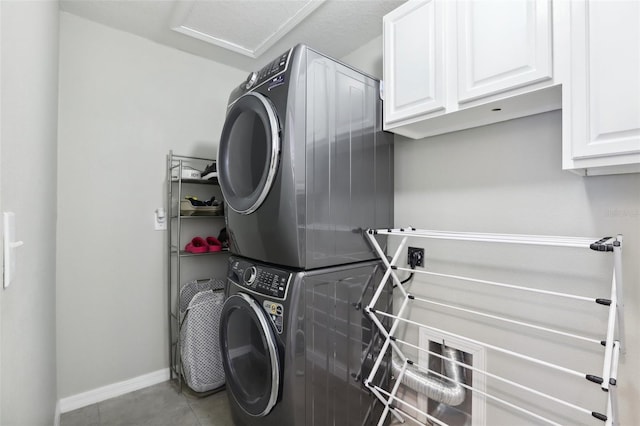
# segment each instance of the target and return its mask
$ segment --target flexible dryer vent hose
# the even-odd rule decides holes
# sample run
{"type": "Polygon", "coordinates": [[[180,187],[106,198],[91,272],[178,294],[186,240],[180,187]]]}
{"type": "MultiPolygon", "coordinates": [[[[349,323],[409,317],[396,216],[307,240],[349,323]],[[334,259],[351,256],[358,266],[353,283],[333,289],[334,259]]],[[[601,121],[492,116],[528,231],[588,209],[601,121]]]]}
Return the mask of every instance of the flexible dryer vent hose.
{"type": "MultiPolygon", "coordinates": [[[[408,365],[402,379],[402,384],[419,393],[425,395],[429,398],[442,403],[452,406],[460,405],[465,399],[465,389],[460,383],[464,383],[463,367],[455,362],[462,363],[462,353],[457,350],[443,346],[442,351],[445,374],[449,379],[437,377],[421,371],[413,364],[408,365]]],[[[403,366],[403,362],[394,352],[392,359],[393,375],[398,377],[403,366]]]]}

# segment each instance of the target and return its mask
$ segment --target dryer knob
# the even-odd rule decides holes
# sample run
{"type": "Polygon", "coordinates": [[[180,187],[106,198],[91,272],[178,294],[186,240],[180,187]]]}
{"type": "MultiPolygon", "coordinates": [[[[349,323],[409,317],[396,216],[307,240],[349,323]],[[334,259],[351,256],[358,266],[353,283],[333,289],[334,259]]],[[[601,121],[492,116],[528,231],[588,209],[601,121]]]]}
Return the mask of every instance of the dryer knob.
{"type": "Polygon", "coordinates": [[[245,83],[244,88],[247,90],[251,89],[255,84],[258,78],[258,74],[255,72],[251,72],[247,78],[245,83]]]}
{"type": "Polygon", "coordinates": [[[257,270],[255,266],[253,266],[245,270],[243,277],[245,283],[251,285],[255,280],[257,276],[257,270]]]}

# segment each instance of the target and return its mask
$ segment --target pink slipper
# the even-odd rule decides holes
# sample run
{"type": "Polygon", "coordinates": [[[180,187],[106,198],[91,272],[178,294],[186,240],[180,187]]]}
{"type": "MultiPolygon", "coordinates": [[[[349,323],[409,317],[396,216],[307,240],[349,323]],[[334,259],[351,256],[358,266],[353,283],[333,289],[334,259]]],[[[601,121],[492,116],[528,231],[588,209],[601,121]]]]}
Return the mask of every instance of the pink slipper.
{"type": "Polygon", "coordinates": [[[217,238],[213,237],[207,237],[206,239],[206,243],[208,244],[210,253],[211,252],[217,252],[222,250],[222,244],[217,238]]]}
{"type": "Polygon", "coordinates": [[[185,251],[192,253],[204,253],[210,250],[207,243],[203,238],[199,237],[194,237],[191,242],[188,243],[185,247],[185,251]]]}

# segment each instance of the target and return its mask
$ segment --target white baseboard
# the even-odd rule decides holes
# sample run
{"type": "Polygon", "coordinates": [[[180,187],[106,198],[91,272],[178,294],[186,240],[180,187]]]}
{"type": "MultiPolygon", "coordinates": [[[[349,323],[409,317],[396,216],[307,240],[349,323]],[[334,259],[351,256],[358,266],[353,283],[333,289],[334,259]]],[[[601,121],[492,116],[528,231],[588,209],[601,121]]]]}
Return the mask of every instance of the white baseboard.
{"type": "Polygon", "coordinates": [[[53,425],[56,426],[60,426],[60,417],[61,413],[60,408],[60,402],[59,400],[56,404],[55,408],[54,417],[54,421],[53,425]]]}
{"type": "Polygon", "coordinates": [[[60,399],[59,404],[59,413],[66,413],[81,408],[115,397],[163,382],[169,380],[170,377],[169,368],[164,369],[98,388],[85,392],[60,399]]]}

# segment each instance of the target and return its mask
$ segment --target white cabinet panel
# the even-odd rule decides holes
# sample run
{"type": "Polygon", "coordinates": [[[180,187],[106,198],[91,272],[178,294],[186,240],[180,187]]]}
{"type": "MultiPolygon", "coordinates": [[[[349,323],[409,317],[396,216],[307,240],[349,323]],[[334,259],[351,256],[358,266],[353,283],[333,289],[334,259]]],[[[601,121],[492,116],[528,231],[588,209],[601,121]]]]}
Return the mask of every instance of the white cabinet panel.
{"type": "Polygon", "coordinates": [[[444,106],[443,80],[444,76],[443,26],[443,5],[441,0],[431,0],[422,2],[408,2],[384,17],[383,25],[384,31],[384,54],[385,100],[384,104],[385,126],[404,120],[443,110],[444,106]]]}
{"type": "Polygon", "coordinates": [[[524,1],[504,0],[462,0],[457,2],[458,78],[458,102],[466,102],[552,78],[552,60],[551,13],[549,0],[528,0],[524,1]]]}
{"type": "Polygon", "coordinates": [[[567,118],[565,141],[570,143],[569,149],[565,149],[564,167],[570,169],[592,169],[587,173],[597,173],[594,167],[626,166],[621,170],[626,171],[635,164],[635,168],[640,171],[640,2],[633,0],[611,1],[582,1],[571,1],[570,9],[571,47],[570,70],[565,92],[564,114],[567,118]]]}
{"type": "Polygon", "coordinates": [[[384,18],[385,129],[412,138],[426,137],[560,108],[559,87],[562,91],[563,127],[563,168],[589,175],[640,172],[640,0],[535,0],[410,0],[384,18]]]}
{"type": "Polygon", "coordinates": [[[552,78],[551,19],[550,0],[410,0],[384,17],[384,129],[413,138],[424,137],[520,117],[561,108],[555,91],[545,91],[549,96],[536,106],[524,97],[531,91],[549,88],[555,83],[552,78]],[[506,98],[521,96],[520,101],[512,102],[506,98]],[[457,119],[453,114],[461,114],[457,119]]]}

